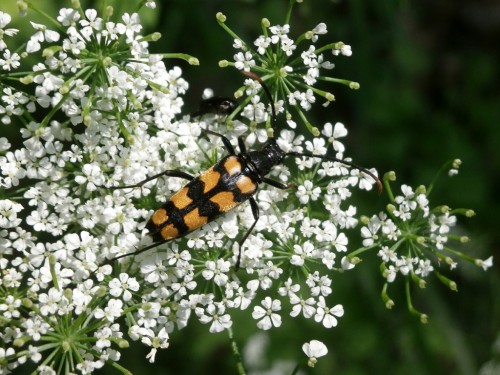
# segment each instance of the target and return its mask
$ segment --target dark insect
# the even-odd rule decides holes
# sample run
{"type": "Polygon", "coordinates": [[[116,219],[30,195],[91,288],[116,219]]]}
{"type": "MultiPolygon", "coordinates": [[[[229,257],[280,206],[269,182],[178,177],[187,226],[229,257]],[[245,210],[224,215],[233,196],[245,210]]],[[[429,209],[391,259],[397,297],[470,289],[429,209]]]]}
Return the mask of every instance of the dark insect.
{"type": "MultiPolygon", "coordinates": [[[[186,185],[174,194],[170,198],[163,206],[155,211],[146,226],[154,243],[133,253],[117,256],[114,260],[131,255],[136,255],[164,243],[183,236],[199,228],[231,210],[245,201],[249,201],[254,219],[253,223],[238,242],[240,251],[234,268],[239,269],[242,246],[254,228],[259,218],[259,209],[254,196],[260,183],[266,183],[279,189],[288,189],[287,185],[266,177],[274,167],[282,164],[287,157],[310,157],[344,164],[356,168],[370,176],[376,181],[379,191],[383,188],[379,178],[368,170],[352,163],[328,156],[297,152],[284,152],[278,145],[275,138],[269,138],[260,150],[247,151],[242,136],[238,138],[239,153],[237,154],[231,143],[224,135],[208,130],[203,130],[206,134],[221,138],[228,155],[224,157],[213,166],[196,177],[182,171],[174,170],[168,170],[153,176],[137,184],[118,188],[131,188],[140,187],[145,183],[161,176],[167,176],[183,178],[189,181],[186,185]]],[[[269,90],[259,76],[249,75],[260,82],[272,104],[274,104],[269,90]]],[[[271,105],[272,113],[272,124],[275,129],[276,117],[274,105],[271,105]]],[[[214,99],[210,104],[202,105],[206,109],[216,107],[214,99]]]]}
{"type": "Polygon", "coordinates": [[[197,111],[191,114],[192,118],[202,116],[209,113],[219,115],[229,115],[237,107],[238,103],[234,100],[229,98],[219,97],[212,97],[202,101],[197,111]]]}

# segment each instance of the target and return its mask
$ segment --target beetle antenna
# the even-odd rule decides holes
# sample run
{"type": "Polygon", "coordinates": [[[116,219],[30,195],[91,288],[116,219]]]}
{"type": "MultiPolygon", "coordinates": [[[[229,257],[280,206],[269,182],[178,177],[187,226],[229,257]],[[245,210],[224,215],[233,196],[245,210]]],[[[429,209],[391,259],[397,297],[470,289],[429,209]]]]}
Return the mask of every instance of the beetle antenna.
{"type": "Polygon", "coordinates": [[[337,162],[351,167],[357,169],[366,174],[370,176],[376,183],[379,194],[381,193],[383,189],[382,184],[379,178],[372,172],[366,168],[360,166],[349,161],[338,159],[339,158],[324,155],[320,155],[308,153],[294,152],[289,152],[284,156],[307,157],[317,158],[333,162],[337,162]]]}
{"type": "MultiPolygon", "coordinates": [[[[309,153],[289,152],[285,156],[308,157],[318,158],[334,162],[338,162],[351,167],[355,168],[368,175],[374,180],[377,186],[379,194],[382,192],[383,188],[382,184],[380,180],[374,173],[370,171],[366,168],[359,166],[351,162],[339,159],[334,157],[330,157],[325,155],[317,155],[309,153]]],[[[243,74],[259,82],[267,95],[271,104],[272,118],[272,127],[276,132],[276,124],[277,120],[274,102],[272,95],[268,87],[265,83],[260,76],[250,71],[242,71],[243,74]]]]}

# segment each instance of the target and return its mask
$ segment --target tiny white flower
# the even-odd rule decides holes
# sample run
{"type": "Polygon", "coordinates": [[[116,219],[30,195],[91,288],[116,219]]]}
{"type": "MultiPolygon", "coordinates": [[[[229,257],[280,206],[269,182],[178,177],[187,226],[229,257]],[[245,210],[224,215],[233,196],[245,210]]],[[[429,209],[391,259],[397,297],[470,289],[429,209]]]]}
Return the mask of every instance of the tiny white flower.
{"type": "Polygon", "coordinates": [[[46,41],[50,43],[58,41],[60,37],[59,33],[55,31],[47,29],[47,26],[30,21],[33,27],[37,32],[33,35],[31,37],[27,44],[26,49],[27,53],[32,53],[38,51],[41,47],[40,43],[46,41]]]}
{"type": "Polygon", "coordinates": [[[90,164],[85,164],[83,167],[83,175],[77,175],[74,180],[79,184],[86,184],[86,189],[89,191],[93,191],[97,190],[97,186],[102,186],[105,180],[100,167],[97,164],[94,163],[90,164]]]}
{"type": "Polygon", "coordinates": [[[314,367],[317,362],[317,358],[324,356],[329,352],[326,346],[323,342],[316,340],[311,340],[310,342],[303,344],[302,349],[306,355],[309,359],[308,362],[308,366],[314,367]]]}
{"type": "Polygon", "coordinates": [[[384,274],[383,274],[387,281],[387,282],[391,283],[394,282],[395,279],[397,275],[397,268],[393,265],[389,265],[385,271],[384,270],[384,274]]]}
{"type": "Polygon", "coordinates": [[[317,41],[318,37],[318,35],[323,35],[327,33],[327,25],[324,23],[319,23],[312,31],[314,34],[313,38],[312,36],[312,41],[315,42],[317,41]]]}
{"type": "Polygon", "coordinates": [[[251,316],[256,320],[260,319],[257,323],[257,327],[263,330],[268,330],[273,327],[277,327],[281,326],[281,316],[275,312],[282,310],[281,309],[281,301],[277,299],[273,300],[268,296],[261,302],[263,306],[255,306],[251,316]]]}
{"type": "Polygon", "coordinates": [[[269,46],[271,42],[271,38],[260,35],[254,42],[254,44],[257,48],[258,53],[262,55],[264,55],[266,50],[269,46]]]}
{"type": "Polygon", "coordinates": [[[299,198],[300,203],[304,204],[308,204],[309,200],[315,201],[319,198],[321,191],[320,187],[315,187],[312,181],[308,180],[307,180],[297,188],[296,196],[299,198]]]}
{"type": "Polygon", "coordinates": [[[331,328],[337,326],[337,317],[342,317],[344,314],[344,310],[342,305],[338,304],[331,308],[327,307],[325,299],[323,296],[319,296],[319,300],[317,306],[316,314],[314,318],[316,322],[321,322],[325,328],[331,328]]]}
{"type": "Polygon", "coordinates": [[[422,277],[427,277],[434,269],[429,259],[420,259],[418,265],[418,266],[415,271],[415,274],[419,275],[422,277]]]}
{"type": "Polygon", "coordinates": [[[99,319],[106,318],[109,322],[113,322],[115,319],[120,317],[123,311],[122,306],[123,308],[123,302],[118,299],[109,299],[107,306],[103,309],[97,309],[94,313],[95,319],[99,319]]]}
{"type": "Polygon", "coordinates": [[[355,266],[347,256],[344,256],[341,260],[342,271],[343,270],[349,270],[354,268],[355,266]]]}
{"type": "Polygon", "coordinates": [[[69,8],[61,8],[59,12],[59,17],[58,15],[57,19],[62,25],[68,27],[66,26],[74,25],[76,21],[80,18],[80,15],[77,9],[69,8]]]}
{"type": "Polygon", "coordinates": [[[273,44],[277,44],[280,40],[289,38],[287,36],[287,35],[290,29],[290,25],[286,24],[282,26],[278,25],[274,26],[271,26],[269,29],[273,35],[272,34],[271,40],[273,44]]]}
{"type": "Polygon", "coordinates": [[[10,71],[10,70],[18,68],[20,65],[20,55],[16,53],[11,53],[11,51],[7,49],[6,49],[3,54],[3,58],[0,58],[0,66],[3,70],[10,71]]]}
{"type": "Polygon", "coordinates": [[[222,286],[226,284],[229,278],[227,274],[230,269],[230,262],[223,259],[218,259],[216,262],[212,261],[207,261],[205,264],[206,268],[202,272],[203,277],[208,280],[214,279],[215,284],[222,286]]]}
{"type": "Polygon", "coordinates": [[[301,311],[305,318],[311,318],[314,314],[316,312],[316,308],[314,306],[317,302],[311,297],[305,300],[297,296],[292,294],[290,297],[290,302],[293,306],[291,313],[290,311],[290,316],[294,317],[298,316],[301,311]]]}
{"type": "Polygon", "coordinates": [[[244,52],[246,53],[240,52],[233,56],[235,60],[235,68],[239,70],[250,71],[250,69],[256,65],[255,60],[253,60],[253,58],[252,54],[248,51],[244,52]]]}
{"type": "Polygon", "coordinates": [[[156,335],[152,329],[146,328],[139,328],[138,332],[142,337],[141,342],[153,348],[151,350],[146,356],[150,363],[154,363],[156,354],[158,349],[163,349],[168,348],[169,344],[169,336],[167,331],[164,326],[156,335]]]}
{"type": "Polygon", "coordinates": [[[491,256],[485,260],[477,259],[475,262],[476,265],[482,267],[484,271],[486,271],[491,267],[493,266],[493,256],[491,256]]]}
{"type": "Polygon", "coordinates": [[[11,22],[11,16],[7,13],[0,11],[0,52],[8,47],[3,39],[4,34],[5,35],[10,36],[14,36],[20,30],[14,29],[8,29],[4,28],[11,22]]]}
{"type": "Polygon", "coordinates": [[[204,309],[199,307],[196,310],[199,316],[200,322],[204,324],[211,323],[209,330],[212,333],[222,332],[225,329],[229,329],[232,325],[232,321],[230,315],[225,313],[225,307],[222,303],[217,304],[211,303],[204,309]]]}
{"type": "Polygon", "coordinates": [[[325,124],[321,133],[328,138],[328,142],[331,143],[335,151],[341,154],[345,153],[345,146],[337,139],[340,138],[345,137],[348,133],[347,129],[344,124],[338,122],[333,126],[329,122],[325,124]]]}
{"type": "Polygon", "coordinates": [[[120,273],[119,278],[115,278],[110,281],[108,285],[110,289],[109,290],[110,294],[114,297],[118,297],[123,294],[123,301],[127,302],[132,299],[132,295],[131,291],[135,292],[139,290],[139,284],[136,279],[131,277],[126,273],[120,273]]]}

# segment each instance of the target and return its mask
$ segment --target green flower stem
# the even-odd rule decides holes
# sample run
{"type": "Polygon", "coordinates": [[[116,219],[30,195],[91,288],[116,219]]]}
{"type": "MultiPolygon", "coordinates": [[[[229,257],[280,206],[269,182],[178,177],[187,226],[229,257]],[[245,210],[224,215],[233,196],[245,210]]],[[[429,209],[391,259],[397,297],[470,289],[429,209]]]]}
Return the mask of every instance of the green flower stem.
{"type": "Polygon", "coordinates": [[[297,375],[299,371],[301,366],[299,365],[301,364],[297,364],[295,368],[293,370],[291,374],[292,375],[297,375]]]}
{"type": "Polygon", "coordinates": [[[337,50],[341,48],[344,44],[344,43],[340,41],[338,42],[330,43],[319,48],[314,51],[316,53],[314,54],[319,54],[325,51],[332,50],[337,50]]]}
{"type": "Polygon", "coordinates": [[[455,214],[462,215],[469,218],[475,216],[475,212],[473,210],[465,208],[457,208],[450,210],[450,214],[455,214]]]}
{"type": "Polygon", "coordinates": [[[352,252],[347,255],[350,260],[356,256],[374,248],[378,247],[380,244],[378,244],[378,243],[368,247],[361,247],[352,252]]]}
{"type": "Polygon", "coordinates": [[[28,1],[25,1],[26,4],[28,4],[28,7],[37,13],[41,15],[57,28],[60,32],[65,32],[65,30],[58,21],[40,9],[33,5],[33,3],[28,1]]]}
{"type": "Polygon", "coordinates": [[[468,255],[456,250],[452,249],[448,247],[444,247],[444,250],[449,253],[453,254],[463,259],[472,263],[474,263],[476,259],[468,255]]]}
{"type": "Polygon", "coordinates": [[[53,256],[49,256],[49,262],[51,275],[53,284],[55,289],[59,290],[59,287],[57,279],[57,274],[55,270],[56,258],[53,256]]]}
{"type": "Polygon", "coordinates": [[[299,86],[305,89],[309,89],[313,91],[315,93],[326,98],[327,94],[332,95],[331,93],[325,91],[312,86],[308,85],[301,81],[297,80],[296,83],[299,86]]]}
{"type": "MultiPolygon", "coordinates": [[[[228,124],[232,123],[233,120],[235,116],[239,114],[244,107],[251,101],[251,96],[247,96],[237,107],[227,118],[226,121],[228,124]]],[[[244,89],[244,88],[245,87],[241,88],[244,89]]]]}
{"type": "Polygon", "coordinates": [[[390,202],[394,204],[395,199],[390,184],[391,181],[395,181],[396,177],[394,172],[388,172],[384,174],[383,179],[384,190],[385,190],[390,202]]]}
{"type": "Polygon", "coordinates": [[[238,372],[239,375],[245,375],[246,373],[243,363],[243,360],[241,355],[237,344],[234,338],[233,332],[231,328],[227,329],[232,350],[236,360],[236,365],[238,372]]]}
{"type": "Polygon", "coordinates": [[[187,62],[191,65],[199,65],[199,60],[195,57],[191,55],[182,53],[162,53],[164,54],[159,54],[164,58],[168,59],[172,59],[174,58],[183,60],[187,62]]]}
{"type": "Polygon", "coordinates": [[[127,375],[132,375],[132,372],[131,372],[127,369],[120,365],[119,364],[118,362],[114,362],[108,361],[107,363],[111,364],[112,368],[113,367],[122,373],[122,374],[127,375]]]}
{"type": "Polygon", "coordinates": [[[294,3],[295,5],[296,0],[290,0],[289,3],[286,15],[284,20],[284,24],[288,24],[290,23],[291,15],[293,9],[294,3]]]}
{"type": "Polygon", "coordinates": [[[426,281],[417,275],[412,271],[411,272],[411,277],[413,281],[418,287],[423,289],[424,288],[426,287],[426,281]]]}
{"type": "Polygon", "coordinates": [[[347,86],[354,89],[353,84],[356,85],[355,89],[359,89],[359,83],[353,81],[342,79],[331,77],[323,76],[321,76],[316,79],[327,82],[339,83],[347,86]]]}
{"type": "Polygon", "coordinates": [[[219,25],[220,26],[234,39],[237,39],[242,41],[243,45],[244,45],[248,48],[247,44],[246,44],[242,38],[241,38],[228,27],[225,23],[225,17],[222,13],[217,13],[216,18],[219,25]],[[222,17],[224,20],[224,21],[222,21],[222,17]]]}
{"type": "MultiPolygon", "coordinates": [[[[59,111],[59,110],[63,104],[70,95],[69,91],[63,95],[59,101],[52,109],[44,118],[41,123],[41,128],[45,128],[48,124],[57,111],[59,111]]],[[[86,73],[88,73],[83,81],[86,82],[89,77],[91,77],[95,69],[89,67],[81,70],[78,74],[71,78],[68,82],[69,82],[85,74],[86,73]]]]}
{"type": "Polygon", "coordinates": [[[434,271],[439,280],[451,290],[457,292],[458,290],[456,282],[448,278],[437,271],[434,271]]]}
{"type": "Polygon", "coordinates": [[[420,320],[422,324],[427,324],[428,322],[428,317],[426,314],[422,313],[415,309],[412,303],[411,298],[410,282],[408,276],[405,280],[405,291],[408,309],[411,314],[417,316],[420,320]]]}
{"type": "MultiPolygon", "coordinates": [[[[18,72],[11,72],[10,71],[8,75],[2,75],[1,87],[7,86],[3,83],[5,82],[10,80],[11,81],[15,81],[19,83],[20,79],[14,79],[14,77],[20,77],[22,78],[33,74],[33,72],[27,71],[20,71],[18,72]]],[[[39,71],[36,72],[41,74],[50,71],[47,69],[43,69],[39,71]]],[[[15,88],[10,86],[9,87],[14,90],[15,90],[15,88]]]]}
{"type": "MultiPolygon", "coordinates": [[[[59,345],[54,345],[54,350],[49,354],[47,356],[40,364],[41,365],[47,365],[52,362],[53,359],[57,354],[60,350],[60,345],[58,344],[59,345]]],[[[32,373],[35,374],[36,372],[32,373]]]]}
{"type": "Polygon", "coordinates": [[[303,112],[298,105],[295,105],[294,107],[295,109],[302,121],[306,126],[306,127],[312,135],[317,136],[319,136],[319,132],[318,128],[313,126],[308,120],[303,112]]]}
{"type": "Polygon", "coordinates": [[[440,177],[445,171],[450,169],[450,167],[454,164],[456,159],[454,159],[448,161],[444,163],[435,175],[430,183],[427,188],[427,195],[429,195],[440,177]]]}
{"type": "Polygon", "coordinates": [[[389,297],[388,292],[387,294],[388,283],[384,283],[381,294],[381,297],[387,309],[392,309],[392,308],[395,304],[393,300],[389,297]]]}
{"type": "Polygon", "coordinates": [[[455,235],[451,234],[447,236],[449,240],[453,240],[462,243],[466,243],[470,241],[470,238],[467,236],[455,235]]]}

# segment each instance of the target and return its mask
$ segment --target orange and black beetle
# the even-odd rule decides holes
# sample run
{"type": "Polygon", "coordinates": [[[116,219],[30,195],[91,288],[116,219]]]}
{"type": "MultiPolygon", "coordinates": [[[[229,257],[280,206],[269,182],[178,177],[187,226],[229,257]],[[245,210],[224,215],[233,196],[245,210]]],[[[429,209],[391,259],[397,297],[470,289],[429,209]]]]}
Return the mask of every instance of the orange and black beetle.
{"type": "MultiPolygon", "coordinates": [[[[238,242],[240,249],[259,219],[259,209],[254,196],[260,183],[266,183],[279,189],[286,189],[290,186],[266,177],[274,167],[282,164],[287,157],[311,157],[345,164],[358,169],[372,177],[376,182],[380,192],[382,188],[380,181],[373,173],[352,163],[328,156],[297,152],[284,152],[273,137],[269,138],[260,150],[248,152],[242,138],[238,138],[240,153],[236,153],[228,138],[221,134],[204,129],[205,134],[220,137],[229,155],[225,156],[209,169],[201,173],[198,177],[194,177],[182,171],[168,170],[147,179],[137,184],[118,188],[140,187],[145,183],[163,175],[183,178],[189,180],[187,184],[174,194],[170,198],[163,206],[155,211],[146,226],[154,243],[133,253],[117,256],[114,260],[130,255],[138,254],[164,243],[183,236],[199,228],[231,210],[240,204],[248,200],[251,206],[254,222],[238,242]]],[[[206,106],[202,104],[196,116],[207,113],[228,114],[228,108],[235,108],[234,100],[223,98],[212,99],[206,106]]],[[[260,82],[269,99],[273,103],[270,91],[260,77],[250,74],[246,74],[260,82]]],[[[275,128],[276,116],[274,105],[271,105],[273,129],[275,128]]],[[[241,252],[237,258],[235,269],[239,268],[241,252]]]]}

